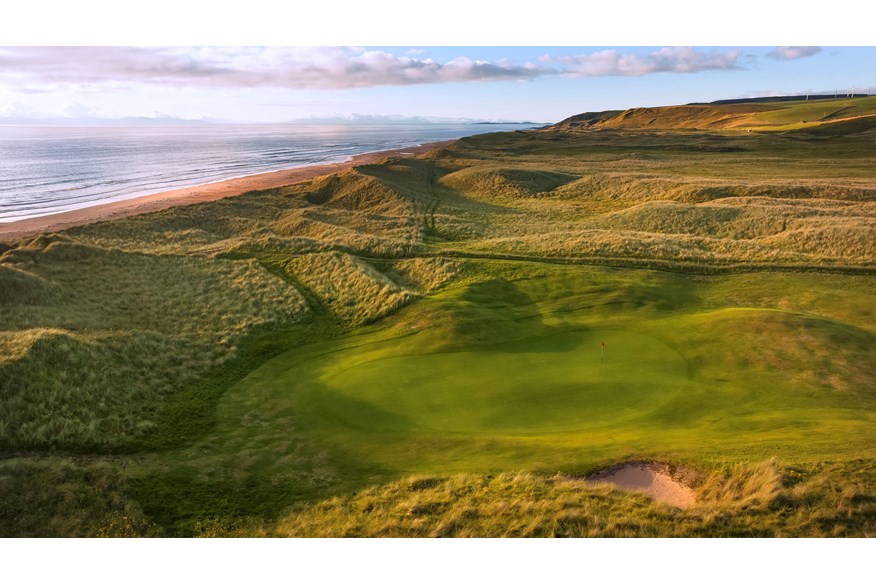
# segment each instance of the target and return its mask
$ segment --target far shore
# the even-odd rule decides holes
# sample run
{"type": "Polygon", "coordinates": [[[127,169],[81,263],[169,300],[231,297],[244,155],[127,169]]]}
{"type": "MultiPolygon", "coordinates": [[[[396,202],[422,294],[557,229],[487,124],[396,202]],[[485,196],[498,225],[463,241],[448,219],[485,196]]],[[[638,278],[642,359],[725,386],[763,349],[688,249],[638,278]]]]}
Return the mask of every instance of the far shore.
{"type": "Polygon", "coordinates": [[[7,241],[42,233],[59,231],[69,228],[96,222],[156,211],[178,206],[212,201],[245,193],[251,191],[275,188],[330,174],[360,165],[373,163],[388,157],[400,157],[416,155],[449,145],[456,140],[426,143],[419,146],[359,154],[344,162],[308,166],[263,173],[195,186],[176,189],[114,202],[101,204],[39,217],[29,218],[0,224],[0,241],[7,241]]]}

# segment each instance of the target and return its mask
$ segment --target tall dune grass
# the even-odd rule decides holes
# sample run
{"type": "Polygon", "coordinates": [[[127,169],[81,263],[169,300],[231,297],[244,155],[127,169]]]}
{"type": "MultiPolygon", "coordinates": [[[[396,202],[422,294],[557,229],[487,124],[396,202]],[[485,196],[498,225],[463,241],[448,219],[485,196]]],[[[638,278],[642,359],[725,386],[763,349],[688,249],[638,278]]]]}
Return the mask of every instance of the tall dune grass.
{"type": "Polygon", "coordinates": [[[651,501],[640,495],[562,475],[550,477],[528,473],[503,473],[495,475],[412,476],[383,486],[371,487],[349,495],[291,509],[274,522],[227,525],[204,523],[201,536],[366,537],[801,537],[865,536],[874,534],[873,497],[867,493],[867,480],[855,463],[839,463],[810,468],[782,466],[774,459],[760,463],[725,465],[699,473],[694,488],[698,498],[692,507],[682,510],[651,501]],[[856,477],[839,490],[833,482],[839,475],[856,477]]]}
{"type": "Polygon", "coordinates": [[[346,254],[335,252],[310,254],[292,259],[285,268],[321,299],[338,318],[354,324],[362,324],[376,319],[395,310],[412,300],[415,295],[369,265],[346,254]]]}
{"type": "Polygon", "coordinates": [[[60,238],[34,240],[4,254],[0,270],[5,293],[0,309],[3,329],[0,333],[0,421],[0,442],[5,448],[24,449],[57,448],[72,449],[121,447],[151,431],[164,399],[231,358],[240,339],[250,332],[305,318],[308,310],[298,290],[262,269],[254,260],[231,262],[198,257],[156,256],[105,249],[60,238]]]}

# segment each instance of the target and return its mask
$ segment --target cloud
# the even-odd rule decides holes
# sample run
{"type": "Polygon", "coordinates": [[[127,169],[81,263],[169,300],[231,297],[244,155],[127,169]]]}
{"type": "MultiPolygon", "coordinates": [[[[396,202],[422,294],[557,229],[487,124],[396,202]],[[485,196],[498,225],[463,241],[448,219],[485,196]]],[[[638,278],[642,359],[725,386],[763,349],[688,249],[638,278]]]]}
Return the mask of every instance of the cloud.
{"type": "Polygon", "coordinates": [[[632,54],[622,54],[615,50],[606,50],[584,55],[557,57],[553,59],[565,66],[565,75],[580,77],[603,76],[641,76],[656,73],[670,72],[675,73],[692,73],[710,70],[729,70],[738,69],[739,52],[733,50],[721,52],[701,52],[689,47],[666,47],[645,55],[632,54]]]}
{"type": "Polygon", "coordinates": [[[306,49],[277,47],[170,48],[99,47],[34,48],[0,48],[0,78],[10,80],[83,86],[105,82],[158,84],[176,86],[241,87],[276,87],[298,89],[343,89],[391,85],[530,79],[550,72],[535,66],[483,61],[460,57],[444,63],[407,56],[397,56],[387,52],[335,47],[306,49]]]}
{"type": "Polygon", "coordinates": [[[784,47],[778,47],[771,51],[765,55],[769,58],[776,60],[793,60],[808,57],[820,53],[822,49],[820,47],[812,46],[788,46],[784,47]]]}
{"type": "Polygon", "coordinates": [[[138,84],[178,87],[221,88],[254,88],[259,87],[324,90],[464,82],[521,81],[548,76],[564,75],[576,77],[610,75],[638,76],[662,72],[689,73],[706,70],[739,68],[737,51],[702,52],[686,47],[668,47],[646,54],[620,54],[615,49],[574,56],[542,56],[534,63],[517,64],[505,59],[486,61],[463,56],[441,62],[413,55],[397,55],[384,51],[350,47],[197,47],[193,48],[89,47],[0,47],[0,84],[20,92],[37,92],[46,87],[67,92],[85,92],[109,88],[122,89],[138,84]]]}

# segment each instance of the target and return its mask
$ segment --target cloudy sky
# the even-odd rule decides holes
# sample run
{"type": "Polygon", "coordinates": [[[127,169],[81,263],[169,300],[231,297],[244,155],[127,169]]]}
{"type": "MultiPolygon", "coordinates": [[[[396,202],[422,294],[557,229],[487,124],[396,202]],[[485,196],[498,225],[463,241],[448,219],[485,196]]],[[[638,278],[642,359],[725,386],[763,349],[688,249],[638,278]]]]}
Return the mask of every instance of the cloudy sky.
{"type": "Polygon", "coordinates": [[[579,112],[755,96],[841,90],[870,91],[876,89],[876,48],[799,46],[749,47],[430,47],[426,46],[354,47],[86,47],[0,47],[0,119],[115,118],[134,116],[221,120],[236,122],[270,122],[358,114],[385,116],[419,116],[505,120],[555,121],[579,112]]]}

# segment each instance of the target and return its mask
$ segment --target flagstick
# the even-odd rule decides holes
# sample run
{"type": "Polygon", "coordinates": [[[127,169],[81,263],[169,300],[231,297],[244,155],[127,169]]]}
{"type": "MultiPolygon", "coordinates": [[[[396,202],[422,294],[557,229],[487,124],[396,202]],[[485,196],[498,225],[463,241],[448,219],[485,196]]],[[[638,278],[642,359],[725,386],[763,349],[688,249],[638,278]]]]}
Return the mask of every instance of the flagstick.
{"type": "Polygon", "coordinates": [[[604,363],[604,341],[601,348],[601,362],[604,363]]]}

